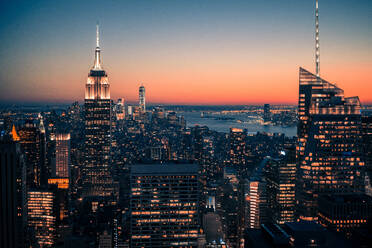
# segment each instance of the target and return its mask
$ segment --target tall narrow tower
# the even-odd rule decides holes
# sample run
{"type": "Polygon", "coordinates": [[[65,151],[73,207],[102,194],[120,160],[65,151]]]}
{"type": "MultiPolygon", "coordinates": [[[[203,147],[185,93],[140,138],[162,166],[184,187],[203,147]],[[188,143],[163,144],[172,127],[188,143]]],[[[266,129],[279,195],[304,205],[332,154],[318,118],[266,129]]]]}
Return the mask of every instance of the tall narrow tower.
{"type": "Polygon", "coordinates": [[[140,109],[143,113],[146,112],[146,108],[145,93],[145,88],[142,84],[139,88],[139,105],[140,109]]]}
{"type": "Polygon", "coordinates": [[[110,88],[106,72],[102,69],[101,60],[101,51],[99,43],[99,26],[97,25],[97,32],[94,64],[88,75],[85,92],[85,148],[84,165],[82,169],[82,176],[83,190],[82,195],[85,197],[104,197],[111,196],[113,192],[112,185],[112,179],[110,167],[111,130],[111,111],[110,88]]]}
{"type": "Polygon", "coordinates": [[[320,55],[319,38],[319,15],[318,4],[318,0],[316,0],[315,17],[315,53],[316,71],[316,76],[319,77],[320,75],[320,55]]]}

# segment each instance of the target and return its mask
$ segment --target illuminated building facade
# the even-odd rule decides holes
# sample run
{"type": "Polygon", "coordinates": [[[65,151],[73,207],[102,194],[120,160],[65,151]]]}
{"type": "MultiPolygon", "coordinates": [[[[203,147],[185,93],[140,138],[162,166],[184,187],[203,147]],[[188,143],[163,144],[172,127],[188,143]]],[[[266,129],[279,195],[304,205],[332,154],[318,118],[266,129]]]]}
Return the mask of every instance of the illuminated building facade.
{"type": "Polygon", "coordinates": [[[146,111],[146,107],[145,92],[145,88],[142,84],[139,88],[139,103],[140,111],[143,113],[147,112],[146,111]]]}
{"type": "Polygon", "coordinates": [[[119,98],[116,105],[116,119],[119,120],[123,120],[125,117],[125,102],[124,98],[119,98]]]}
{"type": "Polygon", "coordinates": [[[362,119],[362,131],[363,149],[363,153],[366,165],[366,181],[365,179],[366,185],[366,193],[370,196],[372,196],[372,116],[363,116],[362,119]]]}
{"type": "Polygon", "coordinates": [[[86,85],[85,96],[85,145],[84,164],[82,170],[83,197],[92,196],[106,197],[112,195],[112,179],[110,167],[111,133],[111,111],[110,88],[107,75],[101,66],[101,61],[99,41],[99,31],[97,25],[97,45],[95,51],[95,60],[93,68],[90,71],[86,85]]]}
{"type": "MultiPolygon", "coordinates": [[[[27,192],[27,210],[28,226],[36,242],[39,247],[53,247],[55,240],[55,222],[56,218],[53,210],[54,208],[54,196],[53,192],[42,190],[36,190],[27,192]]],[[[33,245],[36,247],[36,244],[33,245]]]]}
{"type": "Polygon", "coordinates": [[[262,224],[267,223],[267,202],[266,187],[266,183],[262,180],[256,177],[253,177],[246,181],[245,188],[245,198],[246,204],[245,219],[245,228],[249,229],[250,228],[256,229],[260,229],[262,224]]]}
{"type": "Polygon", "coordinates": [[[23,126],[18,130],[18,134],[20,138],[20,143],[24,153],[26,155],[27,173],[27,184],[28,188],[35,188],[40,186],[41,184],[42,169],[44,168],[45,156],[45,149],[42,149],[46,142],[43,142],[43,135],[38,127],[34,123],[30,122],[26,122],[24,126],[23,126]]]}
{"type": "Polygon", "coordinates": [[[69,178],[70,152],[70,134],[66,133],[64,134],[56,134],[55,139],[55,150],[56,148],[55,155],[55,169],[53,177],[62,178],[69,178]]]}
{"type": "Polygon", "coordinates": [[[298,113],[299,117],[298,130],[298,145],[297,149],[298,169],[298,201],[300,205],[298,210],[299,218],[306,220],[311,220],[316,219],[317,213],[317,201],[319,195],[326,194],[336,194],[355,193],[363,191],[364,184],[363,170],[364,164],[362,155],[361,136],[361,123],[360,102],[358,97],[345,98],[343,90],[332,84],[309,72],[300,67],[299,78],[299,102],[298,113]]]}
{"type": "Polygon", "coordinates": [[[197,241],[199,232],[198,201],[198,166],[191,164],[154,164],[148,165],[142,164],[132,165],[131,174],[131,199],[130,203],[131,211],[131,247],[197,247],[197,241]]]}
{"type": "Polygon", "coordinates": [[[0,221],[1,225],[0,232],[0,247],[7,247],[11,248],[20,247],[24,247],[24,232],[26,225],[26,167],[21,150],[20,145],[12,140],[8,137],[1,137],[0,144],[0,221]]]}
{"type": "Polygon", "coordinates": [[[372,197],[366,195],[358,194],[354,194],[352,195],[324,195],[319,198],[319,206],[318,219],[320,224],[330,229],[336,230],[341,232],[350,233],[361,227],[367,227],[369,221],[372,217],[372,197]]]}
{"type": "Polygon", "coordinates": [[[296,172],[296,168],[295,147],[282,152],[280,158],[273,158],[269,160],[264,170],[264,175],[266,183],[267,202],[268,218],[274,223],[281,224],[294,221],[295,211],[295,192],[296,172]]]}

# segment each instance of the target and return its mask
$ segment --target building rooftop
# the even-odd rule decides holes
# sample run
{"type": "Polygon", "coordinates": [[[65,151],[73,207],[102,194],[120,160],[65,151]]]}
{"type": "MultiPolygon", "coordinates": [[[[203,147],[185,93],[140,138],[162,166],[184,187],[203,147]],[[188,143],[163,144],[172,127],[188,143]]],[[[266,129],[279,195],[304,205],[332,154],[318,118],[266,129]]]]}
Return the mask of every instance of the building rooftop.
{"type": "Polygon", "coordinates": [[[311,221],[301,221],[299,222],[291,222],[285,223],[285,226],[291,230],[297,232],[320,232],[325,230],[325,228],[315,222],[311,221]]]}
{"type": "Polygon", "coordinates": [[[339,203],[337,204],[344,203],[358,203],[365,202],[372,203],[372,197],[364,194],[355,194],[351,195],[349,194],[347,195],[326,195],[320,196],[324,199],[333,203],[339,203]]]}
{"type": "Polygon", "coordinates": [[[172,174],[176,175],[189,174],[197,174],[198,170],[198,165],[194,164],[183,164],[171,163],[167,163],[165,164],[135,164],[131,166],[131,174],[138,174],[155,175],[172,174]]]}

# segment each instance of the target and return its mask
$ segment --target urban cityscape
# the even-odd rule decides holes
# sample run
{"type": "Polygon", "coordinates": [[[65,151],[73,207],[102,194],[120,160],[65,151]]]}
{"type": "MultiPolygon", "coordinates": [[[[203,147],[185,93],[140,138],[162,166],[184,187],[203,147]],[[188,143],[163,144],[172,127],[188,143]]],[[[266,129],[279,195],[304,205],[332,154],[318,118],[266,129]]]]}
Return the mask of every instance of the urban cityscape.
{"type": "MultiPolygon", "coordinates": [[[[135,97],[116,96],[109,76],[115,66],[105,62],[105,48],[110,45],[105,40],[104,25],[91,23],[91,29],[82,31],[95,38],[88,58],[94,58],[83,73],[85,82],[63,80],[60,94],[70,94],[70,87],[78,86],[81,97],[61,102],[52,97],[48,100],[33,98],[32,93],[49,92],[37,86],[17,89],[23,97],[29,95],[31,100],[21,101],[10,92],[0,93],[0,195],[0,247],[34,248],[55,247],[60,248],[189,247],[208,248],[283,247],[372,247],[372,103],[372,99],[352,95],[331,78],[323,78],[320,63],[320,11],[325,1],[312,0],[307,11],[313,29],[305,31],[313,37],[311,49],[313,69],[301,65],[291,69],[297,81],[291,86],[296,92],[296,98],[283,101],[270,100],[271,95],[255,103],[214,101],[187,102],[193,91],[186,90],[171,101],[151,97],[156,87],[149,81],[136,80],[135,97]]],[[[1,90],[16,87],[7,85],[6,76],[0,76],[1,90]]],[[[73,70],[72,61],[63,67],[61,77],[73,70]]],[[[63,51],[64,55],[77,59],[73,51],[63,51]]],[[[162,90],[174,97],[171,88],[162,90]]],[[[124,82],[120,82],[128,91],[133,90],[124,82]]],[[[370,96],[372,92],[361,92],[360,96],[370,96]]],[[[372,5],[366,1],[365,6],[371,11],[372,5]]],[[[269,85],[265,91],[277,91],[269,85]]],[[[40,74],[48,73],[48,68],[43,68],[40,74]]],[[[174,81],[173,87],[184,89],[174,81]]],[[[38,53],[43,49],[35,45],[38,53]]]]}

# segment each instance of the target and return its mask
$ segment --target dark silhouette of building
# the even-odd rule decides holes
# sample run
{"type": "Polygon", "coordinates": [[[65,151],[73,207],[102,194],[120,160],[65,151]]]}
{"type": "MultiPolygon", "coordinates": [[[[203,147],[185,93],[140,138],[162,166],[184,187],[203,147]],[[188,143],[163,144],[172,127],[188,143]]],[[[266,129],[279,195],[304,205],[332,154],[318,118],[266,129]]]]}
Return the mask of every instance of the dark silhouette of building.
{"type": "Polygon", "coordinates": [[[270,104],[264,104],[264,108],[263,119],[265,123],[271,121],[271,115],[270,108],[270,104]]]}
{"type": "Polygon", "coordinates": [[[0,138],[0,219],[0,247],[5,247],[9,248],[18,247],[24,247],[25,236],[26,218],[26,167],[21,150],[20,144],[12,140],[11,137],[5,136],[0,138]]]}

